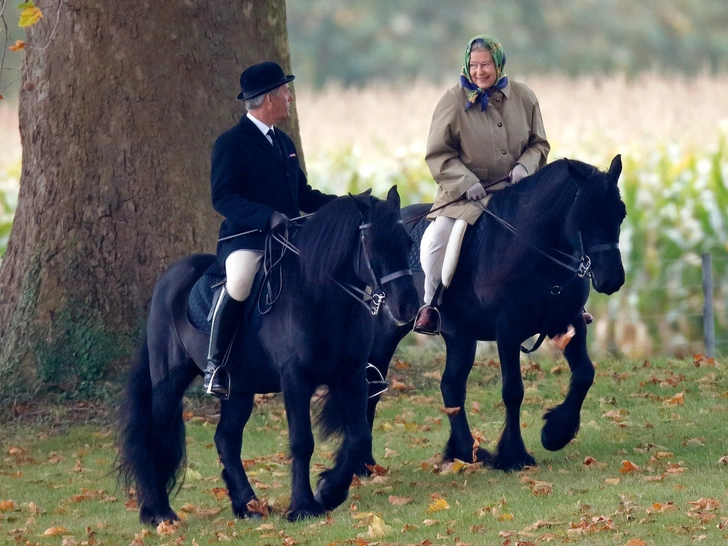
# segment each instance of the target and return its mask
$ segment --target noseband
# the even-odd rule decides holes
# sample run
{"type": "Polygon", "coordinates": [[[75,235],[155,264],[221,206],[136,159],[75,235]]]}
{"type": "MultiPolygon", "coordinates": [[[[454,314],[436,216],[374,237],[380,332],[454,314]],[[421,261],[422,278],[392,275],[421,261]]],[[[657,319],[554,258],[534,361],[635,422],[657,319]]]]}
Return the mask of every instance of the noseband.
{"type": "MultiPolygon", "coordinates": [[[[378,315],[382,304],[387,312],[387,316],[399,326],[407,324],[395,318],[385,301],[386,295],[383,285],[404,276],[412,276],[412,272],[409,268],[400,270],[378,277],[372,265],[365,235],[365,230],[371,227],[372,223],[363,223],[358,227],[360,234],[356,269],[358,273],[361,269],[360,258],[363,254],[365,264],[372,282],[366,285],[364,291],[350,283],[340,281],[334,278],[334,282],[357,301],[364,305],[373,316],[378,315]]],[[[404,223],[400,219],[397,223],[404,223]]]]}

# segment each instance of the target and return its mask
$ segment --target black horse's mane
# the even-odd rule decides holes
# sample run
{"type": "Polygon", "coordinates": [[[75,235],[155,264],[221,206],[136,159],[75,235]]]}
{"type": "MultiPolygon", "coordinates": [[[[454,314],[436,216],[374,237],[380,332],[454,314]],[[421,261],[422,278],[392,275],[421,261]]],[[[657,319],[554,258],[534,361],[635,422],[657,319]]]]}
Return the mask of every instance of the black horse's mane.
{"type": "MultiPolygon", "coordinates": [[[[516,186],[508,188],[494,195],[488,207],[494,214],[516,227],[520,235],[532,245],[542,249],[563,246],[565,241],[569,241],[573,246],[578,244],[578,233],[580,228],[594,213],[596,207],[603,206],[609,186],[608,175],[585,163],[571,160],[572,167],[577,169],[588,179],[578,188],[569,171],[567,160],[557,160],[538,171],[516,186]]],[[[502,226],[498,225],[484,213],[478,222],[488,222],[487,229],[475,237],[478,246],[483,245],[487,247],[485,263],[477,259],[478,252],[469,253],[471,258],[485,267],[488,284],[499,284],[513,277],[517,270],[525,272],[528,268],[527,264],[536,262],[541,257],[530,245],[512,234],[502,226]]]]}
{"type": "Polygon", "coordinates": [[[376,199],[367,195],[362,196],[344,196],[333,200],[320,209],[314,216],[305,223],[296,237],[295,244],[300,253],[300,260],[302,280],[302,286],[310,287],[318,299],[323,288],[331,285],[332,279],[345,265],[353,264],[359,248],[358,237],[363,218],[359,206],[373,210],[376,199]]]}

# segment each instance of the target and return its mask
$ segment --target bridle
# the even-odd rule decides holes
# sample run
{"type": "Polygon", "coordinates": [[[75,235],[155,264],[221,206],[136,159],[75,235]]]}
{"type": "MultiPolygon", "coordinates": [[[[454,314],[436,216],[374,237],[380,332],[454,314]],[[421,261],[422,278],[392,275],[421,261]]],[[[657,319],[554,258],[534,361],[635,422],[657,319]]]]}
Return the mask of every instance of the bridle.
{"type": "Polygon", "coordinates": [[[619,250],[619,242],[595,245],[584,248],[581,230],[578,231],[579,248],[575,248],[577,257],[552,247],[546,251],[534,244],[525,237],[511,224],[498,216],[486,207],[476,202],[479,207],[509,231],[541,255],[565,269],[572,272],[571,276],[564,282],[559,285],[555,285],[550,288],[552,295],[560,295],[565,287],[577,278],[593,278],[592,263],[589,254],[612,250],[619,250]],[[549,252],[549,251],[560,256],[561,260],[549,252]],[[570,264],[563,260],[570,260],[570,264]]]}
{"type": "MultiPolygon", "coordinates": [[[[359,227],[359,249],[357,253],[357,263],[355,268],[358,274],[361,270],[361,261],[360,256],[362,256],[372,284],[367,284],[363,290],[352,284],[332,277],[333,281],[348,294],[367,308],[371,315],[377,316],[383,305],[387,315],[397,326],[402,326],[408,323],[396,318],[386,302],[386,294],[383,285],[405,276],[413,276],[410,268],[403,269],[378,277],[373,268],[367,244],[366,230],[372,227],[372,222],[366,223],[362,215],[362,222],[359,227]]],[[[402,224],[401,218],[397,223],[402,224]]]]}

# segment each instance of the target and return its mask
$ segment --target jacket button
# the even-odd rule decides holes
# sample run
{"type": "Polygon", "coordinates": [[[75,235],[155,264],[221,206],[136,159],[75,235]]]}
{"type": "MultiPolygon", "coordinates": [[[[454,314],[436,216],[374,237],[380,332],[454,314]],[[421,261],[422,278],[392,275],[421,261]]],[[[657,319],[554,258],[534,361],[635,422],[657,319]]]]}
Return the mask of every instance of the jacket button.
{"type": "Polygon", "coordinates": [[[498,127],[502,127],[503,123],[501,122],[500,121],[497,125],[498,127]]]}
{"type": "Polygon", "coordinates": [[[502,150],[501,154],[502,153],[504,155],[508,154],[507,153],[507,152],[506,150],[502,150]]]}

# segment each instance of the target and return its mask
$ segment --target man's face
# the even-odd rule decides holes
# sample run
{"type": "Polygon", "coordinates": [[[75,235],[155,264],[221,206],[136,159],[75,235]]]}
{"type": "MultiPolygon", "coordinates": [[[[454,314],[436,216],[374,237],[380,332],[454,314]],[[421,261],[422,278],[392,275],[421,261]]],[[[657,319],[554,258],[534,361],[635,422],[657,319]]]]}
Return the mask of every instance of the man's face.
{"type": "Polygon", "coordinates": [[[275,123],[283,121],[290,117],[290,110],[293,97],[290,91],[289,84],[285,84],[270,93],[271,105],[271,113],[275,123]]]}

